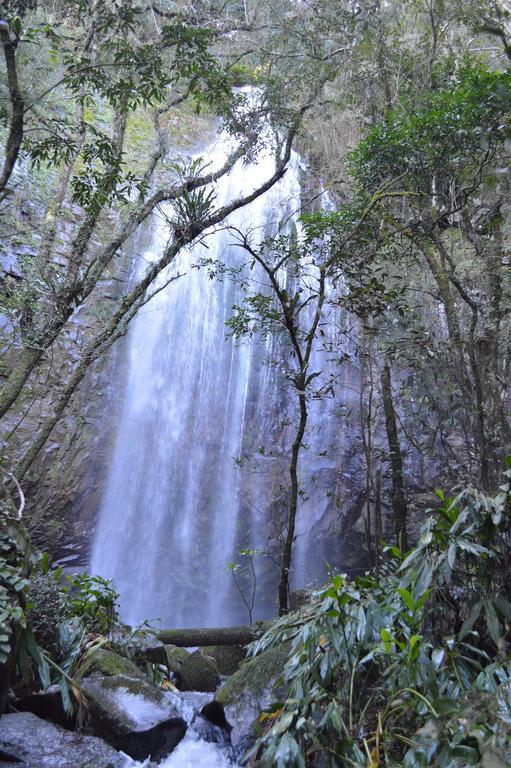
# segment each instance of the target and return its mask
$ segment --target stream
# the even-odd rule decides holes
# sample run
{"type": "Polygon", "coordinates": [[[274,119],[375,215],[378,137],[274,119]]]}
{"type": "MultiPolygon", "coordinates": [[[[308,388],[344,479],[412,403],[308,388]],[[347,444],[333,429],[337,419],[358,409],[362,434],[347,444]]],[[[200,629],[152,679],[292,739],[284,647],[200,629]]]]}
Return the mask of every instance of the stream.
{"type": "MultiPolygon", "coordinates": [[[[158,763],[159,768],[238,768],[238,763],[235,758],[234,751],[229,742],[224,731],[208,723],[196,715],[201,708],[214,698],[213,694],[195,692],[177,693],[168,692],[164,694],[171,700],[172,704],[189,726],[183,739],[169,756],[158,763]],[[204,725],[207,732],[206,739],[215,739],[216,741],[205,741],[204,725]]],[[[128,758],[126,768],[135,768],[155,765],[148,760],[143,762],[137,762],[128,758]]]]}

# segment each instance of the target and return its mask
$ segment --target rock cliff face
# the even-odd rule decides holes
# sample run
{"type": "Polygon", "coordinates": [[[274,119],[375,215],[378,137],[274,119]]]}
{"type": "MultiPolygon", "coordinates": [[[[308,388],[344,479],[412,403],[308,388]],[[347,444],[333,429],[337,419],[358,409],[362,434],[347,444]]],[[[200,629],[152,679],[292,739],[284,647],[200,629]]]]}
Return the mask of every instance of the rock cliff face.
{"type": "MultiPolygon", "coordinates": [[[[51,552],[62,566],[81,567],[87,563],[90,540],[105,478],[120,407],[124,369],[124,339],[120,339],[113,349],[94,363],[38,457],[25,477],[23,484],[28,504],[27,518],[37,544],[51,552]]],[[[93,310],[87,314],[86,308],[73,319],[72,329],[52,351],[28,394],[23,394],[15,414],[6,419],[4,435],[13,432],[8,447],[8,456],[13,458],[13,464],[29,447],[37,431],[51,412],[59,383],[67,380],[78,358],[83,331],[91,328],[101,310],[101,304],[118,299],[129,279],[134,256],[144,245],[148,229],[141,229],[125,251],[115,271],[101,283],[100,296],[95,296],[93,310]]]]}

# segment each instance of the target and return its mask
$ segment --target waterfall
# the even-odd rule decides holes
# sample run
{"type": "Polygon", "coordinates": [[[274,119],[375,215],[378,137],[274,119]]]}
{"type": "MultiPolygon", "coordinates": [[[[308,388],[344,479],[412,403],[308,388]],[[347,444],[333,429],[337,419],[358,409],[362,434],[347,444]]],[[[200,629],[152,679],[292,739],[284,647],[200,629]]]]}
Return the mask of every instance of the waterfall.
{"type": "MultiPolygon", "coordinates": [[[[91,571],[112,579],[122,598],[121,617],[130,624],[159,619],[163,626],[201,626],[246,623],[247,615],[226,566],[243,546],[266,549],[271,536],[271,490],[276,488],[279,463],[285,456],[285,429],[279,426],[285,401],[284,388],[277,366],[268,363],[277,342],[271,338],[240,342],[228,336],[225,324],[234,305],[242,301],[241,287],[233,279],[211,279],[207,269],[193,267],[201,257],[222,261],[235,268],[241,263],[242,251],[234,246],[234,237],[225,228],[207,237],[207,251],[201,243],[181,254],[172,269],[184,275],[166,287],[141,310],[130,329],[127,340],[129,356],[123,408],[100,509],[91,562],[91,571]],[[249,470],[243,466],[243,456],[257,455],[249,470]],[[277,446],[272,456],[265,455],[264,444],[277,446]]],[[[300,157],[293,152],[287,173],[269,192],[230,216],[229,223],[243,232],[252,231],[256,240],[277,232],[280,224],[293,218],[300,208],[300,157]]],[[[275,163],[268,151],[249,164],[238,163],[216,186],[218,205],[246,193],[271,176],[275,163]]],[[[152,245],[140,262],[139,269],[159,256],[169,235],[163,217],[154,225],[152,245]]],[[[266,594],[276,577],[275,563],[261,557],[256,566],[266,594]]],[[[303,569],[307,561],[306,529],[302,521],[297,542],[297,561],[303,569]]],[[[207,152],[213,167],[218,167],[226,154],[226,140],[207,152]]],[[[312,419],[312,431],[319,432],[326,415],[320,411],[312,419]]],[[[318,445],[329,445],[333,438],[330,427],[318,445]]],[[[262,601],[257,617],[273,608],[262,601]]],[[[311,472],[318,470],[312,458],[311,472]]]]}

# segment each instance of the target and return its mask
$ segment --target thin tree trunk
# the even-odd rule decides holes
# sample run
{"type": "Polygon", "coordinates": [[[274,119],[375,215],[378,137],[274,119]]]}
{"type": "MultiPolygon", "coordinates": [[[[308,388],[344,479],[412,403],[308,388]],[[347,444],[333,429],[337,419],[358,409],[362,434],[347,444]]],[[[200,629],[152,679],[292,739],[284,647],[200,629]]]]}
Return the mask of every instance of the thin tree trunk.
{"type": "Polygon", "coordinates": [[[15,166],[23,139],[24,129],[24,102],[18,82],[16,63],[16,50],[19,42],[16,38],[12,39],[8,25],[5,21],[0,19],[0,37],[2,41],[7,73],[9,94],[12,112],[9,132],[5,149],[5,156],[2,171],[0,175],[0,200],[8,183],[15,166]]]}
{"type": "Polygon", "coordinates": [[[282,615],[288,612],[289,584],[289,577],[294,539],[299,490],[298,477],[298,461],[307,422],[307,410],[306,391],[311,381],[318,373],[308,374],[308,368],[325,298],[325,288],[329,265],[325,264],[320,267],[316,307],[313,320],[302,344],[297,318],[307,301],[302,306],[290,302],[286,291],[282,289],[277,276],[278,271],[286,260],[281,261],[278,267],[270,266],[258,252],[250,246],[247,236],[245,235],[241,246],[259,263],[266,273],[281,307],[283,319],[297,362],[298,369],[293,379],[299,400],[300,417],[291,452],[290,470],[290,495],[286,535],[283,549],[278,590],[279,614],[282,615]]]}
{"type": "Polygon", "coordinates": [[[360,374],[359,405],[362,447],[365,460],[365,484],[366,516],[364,521],[369,567],[372,571],[374,563],[372,538],[373,526],[371,518],[372,478],[372,426],[373,416],[372,412],[373,390],[373,380],[371,360],[372,347],[371,342],[371,335],[366,333],[367,319],[363,318],[362,323],[363,333],[360,374]],[[367,407],[363,397],[367,388],[368,392],[367,407]]]}
{"type": "Polygon", "coordinates": [[[396,542],[403,552],[408,548],[407,526],[407,507],[404,490],[403,460],[399,440],[392,391],[390,366],[386,362],[381,372],[381,379],[382,395],[387,437],[389,448],[392,478],[392,504],[396,542]]]}
{"type": "MultiPolygon", "coordinates": [[[[288,609],[289,587],[289,576],[291,565],[293,544],[294,540],[299,489],[298,476],[298,461],[307,422],[307,407],[305,394],[299,394],[300,417],[298,427],[292,447],[290,467],[290,498],[288,511],[287,530],[282,556],[278,594],[279,598],[279,615],[285,614],[288,609]]],[[[302,381],[297,385],[304,387],[306,381],[302,381]]]]}
{"type": "Polygon", "coordinates": [[[375,551],[376,573],[379,574],[379,568],[381,557],[381,553],[380,551],[382,539],[382,525],[381,502],[381,471],[379,468],[376,472],[375,485],[375,551]]]}
{"type": "Polygon", "coordinates": [[[478,359],[476,334],[479,318],[479,308],[476,301],[472,299],[455,274],[454,266],[445,247],[439,238],[432,237],[443,261],[442,269],[469,309],[472,317],[469,330],[468,339],[465,346],[468,356],[473,386],[465,389],[470,410],[472,403],[472,397],[475,401],[475,420],[474,431],[476,447],[479,457],[479,467],[481,483],[484,490],[489,490],[490,480],[490,450],[487,437],[484,390],[480,364],[478,359]],[[448,274],[445,268],[445,264],[449,264],[451,270],[448,274]]]}

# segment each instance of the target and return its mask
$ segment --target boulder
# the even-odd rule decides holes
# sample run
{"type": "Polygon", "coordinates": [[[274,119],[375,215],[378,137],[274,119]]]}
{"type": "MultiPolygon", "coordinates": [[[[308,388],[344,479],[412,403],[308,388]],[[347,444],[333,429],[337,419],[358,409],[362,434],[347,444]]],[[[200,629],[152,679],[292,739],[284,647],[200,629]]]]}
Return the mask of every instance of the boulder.
{"type": "Polygon", "coordinates": [[[191,653],[175,646],[165,646],[167,654],[167,664],[174,677],[178,688],[183,691],[214,692],[220,683],[220,677],[216,661],[211,657],[198,650],[191,653]]]}
{"type": "Polygon", "coordinates": [[[74,733],[44,720],[29,712],[22,712],[4,715],[0,720],[0,762],[3,768],[91,768],[123,768],[129,764],[125,756],[121,755],[113,748],[96,737],[74,733]]]}
{"type": "Polygon", "coordinates": [[[88,702],[88,720],[85,727],[87,731],[103,739],[116,749],[121,750],[136,760],[143,760],[149,756],[156,761],[160,760],[171,752],[183,737],[187,728],[186,723],[172,703],[171,699],[160,689],[141,678],[124,675],[94,676],[83,679],[81,684],[88,702]]]}
{"type": "Polygon", "coordinates": [[[166,658],[165,645],[152,632],[145,630],[134,631],[129,627],[126,626],[116,631],[112,637],[112,645],[119,650],[128,646],[131,655],[137,661],[146,661],[155,664],[166,664],[166,658]]]}
{"type": "Polygon", "coordinates": [[[132,677],[145,679],[143,672],[137,667],[135,663],[117,653],[101,648],[89,652],[80,670],[80,676],[84,678],[94,675],[111,676],[122,674],[132,677]]]}
{"type": "Polygon", "coordinates": [[[181,678],[181,668],[185,659],[189,656],[189,652],[183,648],[177,647],[173,645],[165,645],[166,661],[166,665],[168,669],[172,674],[174,681],[179,685],[181,678]]]}
{"type": "MultiPolygon", "coordinates": [[[[64,708],[59,685],[53,685],[44,691],[33,693],[25,693],[12,700],[12,706],[17,711],[27,711],[68,728],[74,727],[76,717],[67,713],[64,708]]],[[[95,676],[105,677],[123,674],[129,677],[146,680],[145,676],[135,663],[117,653],[100,648],[88,653],[85,660],[80,669],[80,678],[95,676]]]]}
{"type": "Polygon", "coordinates": [[[224,676],[229,676],[233,674],[238,670],[241,663],[245,658],[246,654],[245,648],[241,646],[208,646],[202,648],[203,653],[213,658],[216,662],[219,673],[224,676]]]}
{"type": "Polygon", "coordinates": [[[199,714],[196,715],[191,724],[191,728],[204,742],[213,743],[224,745],[230,744],[230,732],[216,725],[212,724],[209,720],[199,714]]]}
{"type": "Polygon", "coordinates": [[[216,694],[216,700],[224,706],[226,719],[232,727],[231,738],[233,746],[243,743],[248,745],[255,735],[257,727],[259,715],[275,701],[285,697],[285,691],[278,683],[278,679],[288,658],[290,644],[286,642],[275,648],[268,649],[257,656],[244,661],[237,672],[226,680],[216,694]]]}
{"type": "Polygon", "coordinates": [[[191,726],[194,732],[198,734],[204,741],[226,745],[231,743],[230,732],[231,734],[231,726],[226,719],[223,705],[219,702],[214,700],[204,705],[198,714],[196,714],[192,721],[191,726]]]}

